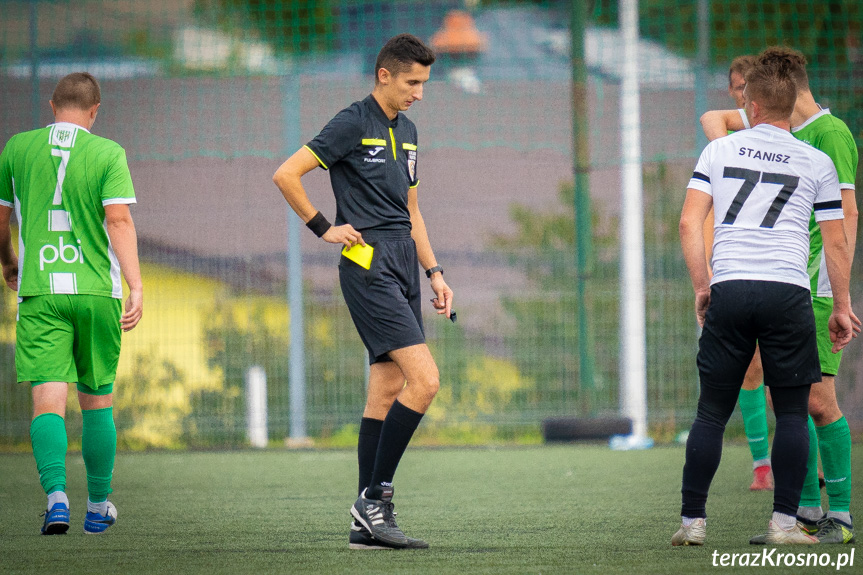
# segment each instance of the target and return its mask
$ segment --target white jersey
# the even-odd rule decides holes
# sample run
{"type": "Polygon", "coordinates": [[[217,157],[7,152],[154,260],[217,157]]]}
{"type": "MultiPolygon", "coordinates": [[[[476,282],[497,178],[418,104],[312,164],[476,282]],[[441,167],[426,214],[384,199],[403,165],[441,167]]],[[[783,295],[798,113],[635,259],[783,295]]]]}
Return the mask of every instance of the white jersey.
{"type": "Polygon", "coordinates": [[[809,221],[813,211],[817,222],[843,218],[840,189],[836,170],[832,161],[826,154],[796,139],[787,131],[771,125],[761,124],[752,129],[737,132],[711,142],[702,153],[688,187],[712,195],[714,208],[714,238],[712,261],[713,277],[710,285],[723,281],[739,279],[783,282],[810,289],[810,281],[807,269],[809,254],[809,221]]]}

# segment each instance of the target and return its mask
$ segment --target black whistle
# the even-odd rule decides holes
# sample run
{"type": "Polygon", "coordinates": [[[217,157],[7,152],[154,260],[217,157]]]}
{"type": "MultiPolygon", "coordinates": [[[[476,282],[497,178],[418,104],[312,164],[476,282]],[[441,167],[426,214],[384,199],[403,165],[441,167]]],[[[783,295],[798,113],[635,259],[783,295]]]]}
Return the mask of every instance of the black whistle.
{"type": "MultiPolygon", "coordinates": [[[[455,310],[451,308],[449,319],[453,322],[451,323],[456,323],[457,319],[457,315],[455,310]]],[[[437,298],[433,298],[430,301],[434,304],[437,300],[437,298]]]]}

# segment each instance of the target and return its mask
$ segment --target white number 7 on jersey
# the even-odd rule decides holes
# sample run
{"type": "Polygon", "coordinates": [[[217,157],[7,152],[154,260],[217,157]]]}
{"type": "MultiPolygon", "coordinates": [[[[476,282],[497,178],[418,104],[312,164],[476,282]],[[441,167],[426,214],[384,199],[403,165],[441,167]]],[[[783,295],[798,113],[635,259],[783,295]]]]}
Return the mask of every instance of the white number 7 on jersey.
{"type": "Polygon", "coordinates": [[[65,174],[70,155],[70,150],[65,150],[54,148],[51,151],[52,156],[60,157],[61,159],[58,169],[57,180],[53,201],[53,205],[61,205],[62,201],[62,186],[65,178],[65,174]]]}

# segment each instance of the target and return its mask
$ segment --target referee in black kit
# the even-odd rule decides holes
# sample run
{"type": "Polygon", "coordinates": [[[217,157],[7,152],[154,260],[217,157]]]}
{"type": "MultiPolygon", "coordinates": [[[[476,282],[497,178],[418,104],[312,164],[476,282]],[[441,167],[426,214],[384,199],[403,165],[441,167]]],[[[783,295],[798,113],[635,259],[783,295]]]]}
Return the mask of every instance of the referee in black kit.
{"type": "Polygon", "coordinates": [[[436,55],[413,35],[403,34],[391,38],[379,52],[375,66],[375,84],[372,94],[339,112],[312,141],[292,155],[276,172],[273,179],[294,211],[320,239],[347,247],[373,245],[374,251],[369,270],[342,255],[339,264],[340,284],[354,323],[370,355],[368,398],[358,434],[359,496],[351,510],[353,519],[349,541],[351,549],[427,548],[426,541],[406,537],[395,522],[392,500],[394,473],[409,442],[439,388],[439,371],[425,342],[421,313],[419,265],[423,267],[436,297],[432,302],[439,314],[451,315],[453,296],[433,253],[417,200],[417,129],[402,113],[420,100],[436,55]],[[329,171],[337,206],[334,226],[309,202],[300,177],[319,166],[329,171]]]}

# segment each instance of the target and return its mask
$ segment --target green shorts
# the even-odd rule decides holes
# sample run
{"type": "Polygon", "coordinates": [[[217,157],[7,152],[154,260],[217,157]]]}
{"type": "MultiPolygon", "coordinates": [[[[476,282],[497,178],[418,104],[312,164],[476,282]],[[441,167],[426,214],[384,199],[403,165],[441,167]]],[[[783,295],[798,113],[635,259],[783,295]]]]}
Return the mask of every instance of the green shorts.
{"type": "Polygon", "coordinates": [[[88,393],[99,394],[115,380],[121,345],[121,320],[122,300],[109,297],[89,295],[44,295],[26,297],[19,303],[15,355],[18,382],[77,382],[79,390],[88,393]]]}
{"type": "Polygon", "coordinates": [[[842,352],[832,353],[832,348],[833,344],[831,341],[828,323],[833,310],[833,297],[816,297],[812,297],[812,302],[816,325],[818,351],[822,374],[833,376],[837,375],[842,355],[842,352]]]}

